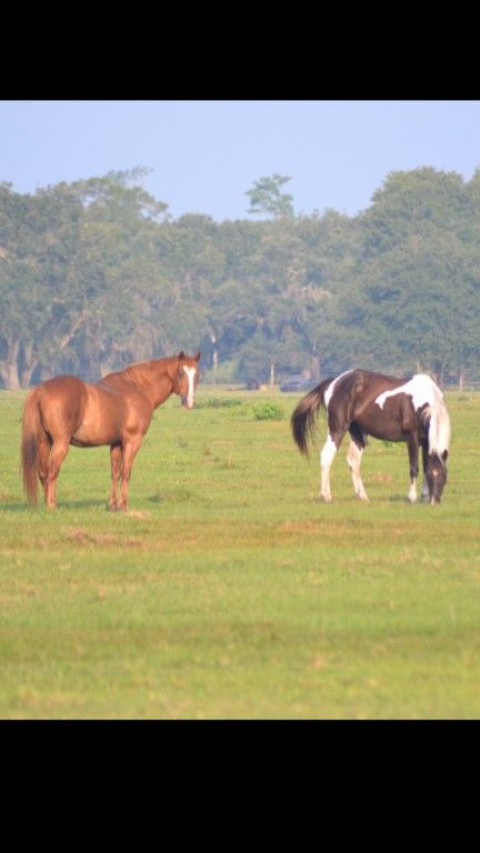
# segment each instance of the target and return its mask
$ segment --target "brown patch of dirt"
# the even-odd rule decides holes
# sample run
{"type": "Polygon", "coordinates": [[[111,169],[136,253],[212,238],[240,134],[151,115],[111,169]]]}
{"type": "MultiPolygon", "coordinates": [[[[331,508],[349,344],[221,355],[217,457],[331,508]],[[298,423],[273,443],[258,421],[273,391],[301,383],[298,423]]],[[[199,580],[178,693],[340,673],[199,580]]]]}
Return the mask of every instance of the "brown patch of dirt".
{"type": "Polygon", "coordinates": [[[391,485],[394,481],[392,476],[388,474],[376,473],[369,477],[369,480],[372,482],[391,485]]]}
{"type": "Polygon", "coordinates": [[[90,543],[107,546],[112,545],[118,545],[118,547],[139,547],[143,546],[143,542],[138,539],[123,539],[117,535],[107,533],[91,534],[81,528],[74,528],[66,532],[67,538],[75,542],[82,544],[90,544],[90,543]]]}

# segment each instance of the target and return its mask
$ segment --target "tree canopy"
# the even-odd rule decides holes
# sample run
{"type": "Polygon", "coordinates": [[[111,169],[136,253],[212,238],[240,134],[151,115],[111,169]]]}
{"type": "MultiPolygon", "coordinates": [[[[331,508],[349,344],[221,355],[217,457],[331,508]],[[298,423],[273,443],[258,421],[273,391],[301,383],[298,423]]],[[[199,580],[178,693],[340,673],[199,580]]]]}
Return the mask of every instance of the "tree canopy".
{"type": "Polygon", "coordinates": [[[441,381],[479,380],[480,260],[480,170],[466,183],[460,175],[426,168],[388,174],[365,211],[352,218],[330,209],[308,215],[294,215],[292,197],[282,191],[289,178],[278,174],[258,180],[248,193],[251,215],[262,213],[267,218],[217,222],[205,215],[189,214],[173,220],[166,203],[152,198],[139,184],[146,170],[138,169],[41,189],[32,194],[17,194],[9,183],[0,184],[0,381],[4,388],[26,387],[58,373],[73,372],[91,381],[132,361],[201,348],[209,379],[268,381],[272,364],[277,374],[307,371],[313,379],[354,366],[406,374],[419,370],[430,371],[441,381]]]}

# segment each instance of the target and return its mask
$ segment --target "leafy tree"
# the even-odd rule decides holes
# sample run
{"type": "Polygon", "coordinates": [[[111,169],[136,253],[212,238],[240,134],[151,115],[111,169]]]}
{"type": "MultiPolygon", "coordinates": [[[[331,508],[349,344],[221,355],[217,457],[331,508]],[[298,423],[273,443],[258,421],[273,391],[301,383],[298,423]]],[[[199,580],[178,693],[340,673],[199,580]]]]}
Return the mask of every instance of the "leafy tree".
{"type": "Polygon", "coordinates": [[[391,248],[401,240],[413,234],[426,236],[439,227],[452,229],[452,223],[457,224],[465,209],[465,202],[463,180],[460,174],[441,172],[429,167],[425,167],[407,172],[391,172],[386,178],[381,188],[374,193],[372,199],[373,205],[361,216],[365,237],[365,254],[375,255],[391,248]]]}
{"type": "Polygon", "coordinates": [[[133,170],[39,190],[33,195],[18,195],[7,182],[0,185],[0,381],[6,387],[15,388],[70,370],[90,380],[135,360],[201,346],[206,364],[239,381],[251,376],[268,383],[272,366],[276,373],[311,369],[313,379],[358,365],[393,372],[432,371],[440,378],[479,378],[480,346],[477,333],[480,317],[480,169],[466,184],[459,175],[426,168],[389,174],[366,212],[352,219],[333,210],[310,216],[294,216],[290,197],[281,192],[288,178],[277,175],[259,180],[249,194],[253,213],[265,213],[268,219],[216,222],[210,217],[191,213],[173,221],[164,202],[158,202],[136,184],[144,170],[133,170]]]}
{"type": "Polygon", "coordinates": [[[271,215],[276,218],[293,217],[294,213],[292,196],[281,191],[281,187],[292,178],[275,173],[269,177],[262,177],[257,181],[254,182],[254,187],[245,193],[250,198],[250,207],[247,213],[258,215],[271,215]]]}

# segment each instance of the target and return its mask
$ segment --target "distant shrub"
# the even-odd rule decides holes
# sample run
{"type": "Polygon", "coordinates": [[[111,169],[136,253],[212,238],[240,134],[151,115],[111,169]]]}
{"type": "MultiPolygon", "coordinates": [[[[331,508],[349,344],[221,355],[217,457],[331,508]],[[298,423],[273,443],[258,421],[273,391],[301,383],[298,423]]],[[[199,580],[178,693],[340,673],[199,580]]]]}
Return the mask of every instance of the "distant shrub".
{"type": "Polygon", "coordinates": [[[254,418],[258,420],[283,420],[284,416],[284,409],[280,404],[270,401],[265,401],[254,405],[252,408],[254,418]]]}
{"type": "Polygon", "coordinates": [[[227,397],[212,397],[214,398],[209,398],[197,400],[196,405],[197,408],[233,408],[243,406],[245,402],[240,399],[227,397]]]}

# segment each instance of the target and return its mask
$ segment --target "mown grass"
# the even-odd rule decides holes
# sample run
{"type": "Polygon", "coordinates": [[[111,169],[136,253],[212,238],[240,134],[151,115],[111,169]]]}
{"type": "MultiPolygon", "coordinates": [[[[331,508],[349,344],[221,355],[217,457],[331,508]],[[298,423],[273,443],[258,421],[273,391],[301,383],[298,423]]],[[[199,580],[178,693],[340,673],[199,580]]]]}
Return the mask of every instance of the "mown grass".
{"type": "MultiPolygon", "coordinates": [[[[184,413],[175,397],[159,409],[136,461],[131,484],[131,512],[117,515],[106,511],[109,483],[108,449],[71,450],[60,475],[58,512],[28,508],[22,494],[19,467],[19,438],[23,393],[0,393],[2,440],[0,447],[0,717],[7,719],[419,719],[478,718],[480,711],[480,589],[478,429],[480,396],[473,394],[447,396],[453,427],[449,480],[440,507],[407,504],[408,466],[405,446],[371,441],[361,469],[370,501],[366,506],[355,499],[342,447],[332,469],[333,504],[318,502],[318,453],[305,462],[290,439],[289,415],[300,396],[234,392],[235,405],[221,404],[230,395],[199,387],[197,410],[184,413]],[[284,411],[284,420],[258,419],[259,403],[274,403],[284,411]]],[[[326,428],[320,421],[319,447],[326,428]]]]}

